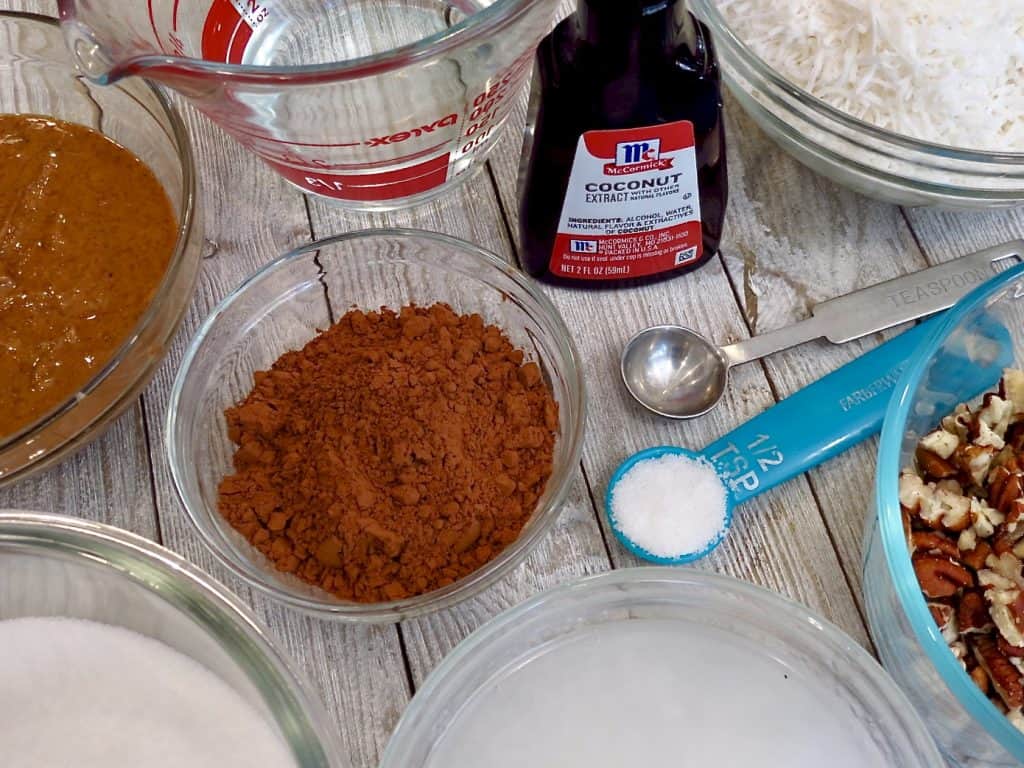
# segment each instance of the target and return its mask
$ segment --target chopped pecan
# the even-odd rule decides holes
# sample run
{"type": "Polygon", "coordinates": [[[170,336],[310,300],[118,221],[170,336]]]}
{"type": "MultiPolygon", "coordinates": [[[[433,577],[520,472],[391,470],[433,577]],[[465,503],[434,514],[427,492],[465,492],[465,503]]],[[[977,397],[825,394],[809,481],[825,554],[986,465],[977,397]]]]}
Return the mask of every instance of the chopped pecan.
{"type": "Polygon", "coordinates": [[[912,551],[912,535],[913,531],[911,519],[911,513],[909,509],[901,504],[901,518],[904,534],[907,542],[908,550],[912,551]]]}
{"type": "Polygon", "coordinates": [[[1000,383],[999,391],[1001,396],[1012,404],[1014,415],[1024,412],[1024,371],[1013,369],[1006,369],[1000,383]]]}
{"type": "Polygon", "coordinates": [[[929,433],[920,439],[919,444],[919,448],[936,456],[943,460],[947,460],[951,457],[961,441],[960,436],[941,428],[939,428],[929,433]]]}
{"type": "MultiPolygon", "coordinates": [[[[1024,566],[1020,559],[1008,554],[995,554],[986,559],[986,567],[1000,579],[1012,586],[1024,587],[1024,566]]],[[[993,582],[994,586],[999,586],[998,582],[993,582]]]]}
{"type": "Polygon", "coordinates": [[[954,596],[962,588],[974,586],[975,582],[972,573],[958,563],[948,557],[924,554],[915,554],[912,559],[914,569],[923,593],[930,598],[940,598],[954,596]]]}
{"type": "Polygon", "coordinates": [[[977,498],[972,498],[970,504],[970,514],[972,527],[978,536],[989,537],[993,535],[995,527],[1003,523],[1005,519],[1005,515],[982,500],[977,498]]]}
{"type": "Polygon", "coordinates": [[[950,605],[945,603],[929,602],[928,607],[930,613],[940,631],[944,633],[951,627],[951,623],[955,616],[955,609],[950,605]]]}
{"type": "Polygon", "coordinates": [[[948,480],[941,481],[937,484],[924,482],[921,477],[911,472],[903,472],[899,480],[899,499],[902,506],[909,510],[913,517],[919,520],[931,528],[959,532],[970,526],[970,499],[962,495],[959,484],[948,480]]]}
{"type": "Polygon", "coordinates": [[[965,668],[969,669],[975,662],[972,655],[968,651],[965,641],[961,639],[956,639],[952,641],[947,641],[951,652],[956,660],[963,664],[965,668]]]}
{"type": "Polygon", "coordinates": [[[958,537],[957,544],[959,550],[964,552],[976,549],[978,542],[978,537],[973,525],[963,530],[958,537]]]}
{"type": "Polygon", "coordinates": [[[1010,506],[1013,502],[1021,497],[1024,490],[1024,483],[1020,474],[1010,470],[1007,466],[1003,465],[993,469],[989,477],[989,488],[988,501],[989,505],[1004,514],[1008,514],[1010,506]]]}
{"type": "Polygon", "coordinates": [[[918,466],[926,478],[937,480],[955,477],[958,473],[958,468],[952,463],[931,450],[926,449],[923,445],[919,445],[916,450],[916,458],[918,466]]]}
{"type": "Polygon", "coordinates": [[[1024,536],[1024,499],[1016,499],[1007,505],[1005,519],[996,529],[993,541],[993,547],[996,554],[1001,555],[1012,552],[1015,546],[1024,536]]]}
{"type": "Polygon", "coordinates": [[[1012,709],[1021,707],[1024,703],[1024,678],[1007,656],[1000,651],[996,641],[990,636],[982,635],[972,640],[972,649],[975,657],[990,679],[994,689],[1008,708],[1012,709]]]}
{"type": "Polygon", "coordinates": [[[967,439],[968,430],[968,426],[972,418],[972,414],[969,407],[966,404],[962,403],[957,405],[953,413],[945,417],[941,421],[941,425],[943,429],[956,435],[962,440],[967,439]]]}
{"type": "Polygon", "coordinates": [[[969,674],[971,678],[982,692],[987,695],[989,693],[990,683],[989,676],[983,667],[979,665],[973,668],[969,674]]]}
{"type": "Polygon", "coordinates": [[[955,452],[950,461],[961,470],[974,485],[979,486],[984,482],[991,468],[996,452],[994,447],[986,445],[978,445],[973,443],[960,445],[955,452]]]}
{"type": "Polygon", "coordinates": [[[1011,645],[1001,635],[997,637],[997,643],[999,648],[1006,656],[1016,658],[1024,658],[1024,648],[1011,645]]]}
{"type": "Polygon", "coordinates": [[[898,485],[899,500],[902,508],[912,515],[916,515],[920,507],[921,498],[925,493],[929,494],[933,491],[916,473],[909,471],[904,471],[900,474],[898,485]]]}
{"type": "Polygon", "coordinates": [[[995,393],[987,393],[983,399],[983,406],[975,415],[969,425],[968,435],[975,444],[991,446],[998,450],[1003,448],[1004,444],[1003,436],[1005,435],[1013,409],[1013,405],[995,393]]]}
{"type": "Polygon", "coordinates": [[[985,589],[985,597],[989,604],[989,612],[1002,637],[1010,644],[1019,647],[1024,647],[1024,593],[1021,588],[1024,581],[1021,571],[1021,561],[1011,554],[991,555],[986,562],[988,568],[978,572],[978,581],[985,589]]]}
{"type": "Polygon", "coordinates": [[[975,588],[964,589],[956,609],[956,618],[959,631],[964,634],[971,634],[991,631],[994,627],[992,619],[989,613],[989,607],[982,590],[975,588]]]}
{"type": "Polygon", "coordinates": [[[964,530],[971,524],[970,511],[970,499],[957,493],[941,488],[936,488],[931,496],[922,496],[919,510],[919,514],[922,519],[934,528],[941,528],[948,531],[957,532],[964,530]]]}
{"type": "Polygon", "coordinates": [[[1013,452],[1018,453],[1024,449],[1024,420],[1012,423],[1008,428],[1004,439],[1007,445],[1013,452]]]}
{"type": "Polygon", "coordinates": [[[964,495],[964,489],[960,482],[956,479],[951,479],[937,481],[935,485],[937,490],[947,492],[956,495],[964,495]]]}
{"type": "Polygon", "coordinates": [[[989,612],[1001,635],[1008,643],[1017,647],[1024,647],[1024,596],[1018,592],[1015,599],[1007,603],[999,602],[991,602],[989,612]]]}
{"type": "Polygon", "coordinates": [[[984,568],[987,557],[992,553],[992,548],[988,541],[980,540],[975,543],[974,548],[968,551],[962,551],[960,558],[961,562],[968,567],[976,571],[984,568]]]}
{"type": "Polygon", "coordinates": [[[911,537],[912,551],[944,555],[955,560],[959,560],[961,556],[960,549],[954,541],[944,534],[933,531],[914,532],[911,537]]]}
{"type": "Polygon", "coordinates": [[[998,391],[984,395],[975,411],[963,403],[917,442],[915,469],[902,472],[899,481],[901,513],[913,565],[932,617],[952,653],[979,688],[1019,728],[1024,731],[1024,509],[1024,371],[1005,371],[998,391]]]}

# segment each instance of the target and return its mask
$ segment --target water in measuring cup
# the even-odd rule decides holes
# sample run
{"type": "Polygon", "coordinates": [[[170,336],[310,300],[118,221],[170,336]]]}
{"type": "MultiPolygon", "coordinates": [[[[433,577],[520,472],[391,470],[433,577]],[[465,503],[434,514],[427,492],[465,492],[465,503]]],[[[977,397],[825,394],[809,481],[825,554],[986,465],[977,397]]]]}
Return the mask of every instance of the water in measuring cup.
{"type": "Polygon", "coordinates": [[[882,768],[891,765],[872,737],[873,724],[858,719],[834,682],[794,669],[750,642],[714,628],[668,620],[645,619],[616,622],[586,628],[524,664],[515,664],[462,707],[430,756],[427,768],[621,768],[625,766],[715,766],[719,768],[779,767],[793,768],[882,768]]]}
{"type": "Polygon", "coordinates": [[[288,0],[288,2],[267,2],[268,13],[264,21],[256,25],[240,63],[259,66],[298,66],[342,61],[382,53],[420,40],[447,29],[490,4],[493,0],[346,0],[326,3],[321,0],[288,0]]]}

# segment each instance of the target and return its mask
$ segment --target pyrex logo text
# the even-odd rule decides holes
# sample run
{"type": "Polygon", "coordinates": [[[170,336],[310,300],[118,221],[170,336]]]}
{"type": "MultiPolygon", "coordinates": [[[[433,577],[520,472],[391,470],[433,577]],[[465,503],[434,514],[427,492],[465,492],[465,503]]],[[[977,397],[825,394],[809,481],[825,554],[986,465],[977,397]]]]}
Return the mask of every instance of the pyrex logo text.
{"type": "Polygon", "coordinates": [[[629,165],[657,160],[660,155],[660,139],[649,139],[636,142],[625,142],[616,144],[615,165],[629,165]]]}
{"type": "Polygon", "coordinates": [[[366,146],[374,147],[398,143],[402,142],[412,137],[419,137],[425,133],[431,133],[436,129],[456,125],[458,121],[458,115],[453,113],[427,124],[424,124],[418,127],[396,133],[389,136],[375,137],[363,142],[366,146]]]}

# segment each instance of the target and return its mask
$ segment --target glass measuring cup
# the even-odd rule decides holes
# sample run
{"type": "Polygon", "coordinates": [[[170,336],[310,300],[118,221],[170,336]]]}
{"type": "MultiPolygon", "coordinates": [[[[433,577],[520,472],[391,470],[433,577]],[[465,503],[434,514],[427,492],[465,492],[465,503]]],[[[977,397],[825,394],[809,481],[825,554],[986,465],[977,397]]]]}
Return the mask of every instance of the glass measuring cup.
{"type": "Polygon", "coordinates": [[[102,0],[57,0],[65,36],[83,73],[96,82],[109,83],[129,75],[142,75],[177,91],[299,189],[356,209],[385,210],[417,203],[440,194],[479,163],[491,148],[530,69],[535,47],[550,25],[554,0],[157,0],[117,4],[102,0]]]}

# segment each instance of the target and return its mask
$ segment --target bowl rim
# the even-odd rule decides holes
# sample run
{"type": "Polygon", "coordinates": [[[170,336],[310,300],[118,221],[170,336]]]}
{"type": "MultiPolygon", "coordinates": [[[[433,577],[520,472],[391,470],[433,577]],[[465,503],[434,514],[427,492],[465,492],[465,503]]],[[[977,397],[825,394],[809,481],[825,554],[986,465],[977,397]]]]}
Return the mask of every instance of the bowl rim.
{"type": "Polygon", "coordinates": [[[173,487],[188,519],[207,548],[233,573],[252,587],[275,600],[312,615],[333,617],[349,621],[390,623],[432,612],[474,596],[495,583],[520,564],[553,527],[576,479],[581,457],[587,417],[587,397],[579,352],[563,318],[551,301],[516,268],[488,250],[460,238],[437,232],[408,228],[369,228],[318,239],[282,254],[249,276],[211,311],[188,344],[171,390],[166,417],[165,442],[173,487]],[[557,328],[559,355],[569,363],[565,375],[570,387],[578,392],[578,414],[569,434],[562,436],[569,448],[562,478],[549,477],[549,484],[556,480],[546,506],[534,511],[543,518],[531,530],[525,531],[496,557],[452,584],[414,597],[378,603],[363,603],[315,599],[297,594],[263,577],[255,578],[256,567],[251,571],[236,560],[234,553],[224,549],[218,538],[211,536],[202,518],[217,511],[205,512],[205,504],[189,499],[186,487],[186,454],[178,444],[179,414],[186,381],[207,336],[222,314],[245,296],[251,287],[295,262],[337,244],[375,238],[412,239],[431,241],[459,250],[487,267],[503,274],[540,307],[542,315],[557,328]]]}
{"type": "Polygon", "coordinates": [[[1024,166],[1024,152],[1017,153],[965,148],[922,140],[875,125],[841,110],[809,92],[781,75],[740,38],[718,9],[715,0],[690,0],[695,13],[712,27],[714,34],[725,37],[726,41],[742,55],[757,74],[772,86],[819,114],[840,125],[876,140],[904,149],[953,160],[989,164],[1024,166]]]}
{"type": "MultiPolygon", "coordinates": [[[[212,61],[199,58],[159,54],[135,56],[114,64],[110,71],[97,77],[97,81],[110,82],[129,75],[146,75],[147,70],[152,70],[203,77],[214,77],[223,82],[271,86],[314,85],[350,79],[381,75],[410,65],[423,63],[451,50],[482,38],[489,39],[528,14],[535,6],[554,5],[548,0],[497,0],[451,26],[420,39],[383,52],[340,61],[296,66],[259,66],[212,61]]],[[[60,23],[79,26],[76,17],[76,4],[81,4],[82,0],[57,0],[60,23]]]]}
{"type": "MultiPolygon", "coordinates": [[[[437,704],[432,700],[451,674],[470,660],[477,659],[494,637],[514,632],[526,618],[546,610],[549,605],[577,595],[620,595],[623,589],[665,585],[684,588],[695,585],[705,588],[720,602],[723,595],[746,597],[787,618],[790,632],[814,639],[817,646],[823,638],[839,647],[875,687],[880,688],[905,705],[901,711],[918,724],[920,734],[934,749],[935,765],[939,765],[940,753],[920,714],[911,706],[904,693],[874,657],[843,630],[808,607],[784,595],[727,574],[690,568],[657,565],[621,568],[581,577],[544,590],[494,616],[467,636],[444,657],[418,689],[393,730],[381,757],[380,768],[395,768],[396,754],[411,724],[437,704]]],[[[499,660],[499,668],[515,661],[507,658],[499,660]]]]}
{"type": "MultiPolygon", "coordinates": [[[[182,173],[182,197],[180,211],[176,211],[178,222],[176,242],[166,268],[149,304],[126,338],[117,348],[110,359],[85,383],[61,403],[12,434],[0,436],[0,454],[51,426],[70,411],[82,400],[98,388],[117,367],[121,365],[135,347],[136,342],[163,308],[163,304],[181,271],[189,265],[189,251],[194,233],[198,232],[196,174],[193,152],[187,129],[181,116],[165,95],[153,84],[146,82],[143,87],[148,88],[167,120],[171,131],[170,137],[175,143],[182,173]]],[[[0,23],[9,18],[39,23],[59,31],[58,20],[44,15],[26,12],[0,10],[0,23]]],[[[25,466],[11,471],[11,477],[17,475],[60,450],[66,444],[77,439],[77,433],[33,459],[25,466]]],[[[121,400],[119,396],[111,401],[81,432],[86,432],[121,400]]],[[[69,61],[67,66],[74,71],[74,64],[69,61]]],[[[126,389],[130,389],[138,383],[133,381],[126,389]]],[[[179,314],[183,314],[187,307],[186,303],[179,314]]],[[[6,482],[7,478],[0,475],[0,480],[6,482]]],[[[53,114],[54,119],[64,119],[53,114]]]]}
{"type": "MultiPolygon", "coordinates": [[[[258,621],[250,608],[225,586],[197,566],[170,550],[133,532],[100,522],[58,514],[0,508],[0,544],[45,553],[71,552],[118,573],[172,606],[175,611],[189,617],[232,657],[265,699],[268,710],[276,715],[279,705],[289,709],[288,718],[295,718],[295,707],[306,720],[306,729],[317,738],[320,755],[312,754],[313,765],[329,768],[343,752],[335,729],[331,727],[321,700],[315,695],[311,684],[258,621]],[[253,665],[265,667],[285,688],[290,700],[283,704],[266,697],[268,690],[253,677],[262,672],[253,665]],[[173,587],[159,583],[157,576],[170,581],[173,587]]],[[[288,737],[287,729],[295,723],[278,720],[283,742],[296,759],[302,758],[288,737]]]]}
{"type": "Polygon", "coordinates": [[[879,447],[875,486],[876,520],[879,527],[882,547],[890,578],[904,614],[920,647],[924,650],[936,671],[964,709],[1014,757],[1024,761],[1024,733],[1013,726],[971,679],[950,650],[928,609],[912,566],[901,515],[898,490],[900,460],[907,422],[917,389],[936,353],[965,317],[1024,276],[1024,264],[1019,264],[992,278],[975,289],[944,314],[931,334],[921,343],[894,389],[883,423],[879,447]]]}

